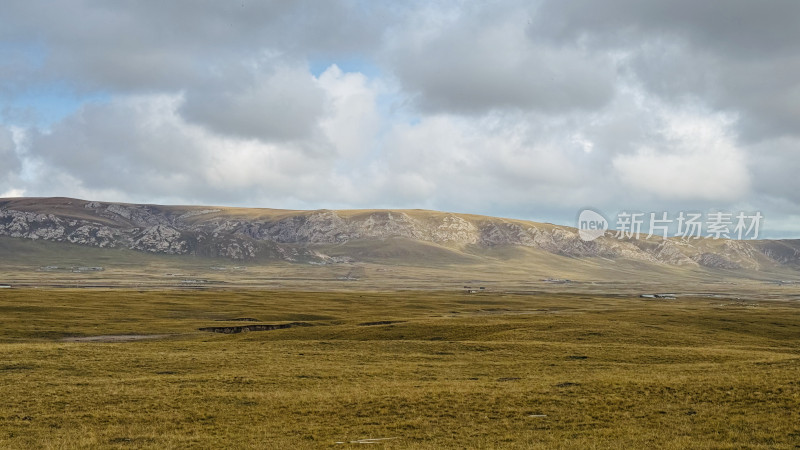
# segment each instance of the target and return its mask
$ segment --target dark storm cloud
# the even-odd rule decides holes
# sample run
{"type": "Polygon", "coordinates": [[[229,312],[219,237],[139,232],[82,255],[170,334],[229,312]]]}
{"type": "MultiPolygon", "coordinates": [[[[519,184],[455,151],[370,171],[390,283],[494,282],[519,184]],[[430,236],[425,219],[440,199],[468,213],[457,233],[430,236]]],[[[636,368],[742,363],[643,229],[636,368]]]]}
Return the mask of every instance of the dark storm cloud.
{"type": "Polygon", "coordinates": [[[718,109],[731,110],[741,114],[740,134],[742,138],[755,141],[783,134],[800,136],[800,26],[800,2],[789,0],[758,2],[743,0],[716,0],[699,2],[687,0],[669,1],[614,0],[602,2],[602,7],[595,1],[580,0],[567,2],[543,2],[528,32],[534,37],[558,42],[581,43],[598,51],[621,51],[630,57],[629,67],[648,90],[669,100],[688,95],[696,97],[718,109]]]}
{"type": "Polygon", "coordinates": [[[530,28],[531,34],[562,40],[573,40],[588,38],[602,45],[635,46],[641,43],[641,39],[666,39],[687,40],[695,46],[711,49],[715,52],[737,58],[759,58],[767,54],[774,55],[795,53],[800,46],[800,29],[796,26],[800,11],[800,3],[793,0],[772,0],[764,2],[756,2],[748,0],[709,0],[700,2],[692,0],[605,0],[601,2],[590,0],[575,0],[571,1],[544,1],[538,9],[530,28]]]}
{"type": "MultiPolygon", "coordinates": [[[[390,36],[391,50],[386,56],[403,86],[415,97],[415,102],[425,110],[464,113],[482,113],[499,108],[514,108],[556,112],[579,108],[593,109],[600,107],[610,100],[614,90],[614,67],[606,55],[590,54],[574,46],[552,46],[528,38],[524,32],[530,22],[528,9],[516,5],[502,6],[493,3],[463,8],[456,20],[426,17],[432,13],[423,9],[416,20],[410,20],[397,35],[390,36]]],[[[437,13],[447,16],[446,11],[437,13]]]]}
{"type": "Polygon", "coordinates": [[[167,2],[127,1],[108,3],[85,0],[66,0],[44,4],[27,1],[5,2],[0,20],[0,39],[12,45],[34,43],[41,46],[41,61],[29,61],[25,66],[34,81],[68,80],[89,89],[126,90],[180,89],[211,73],[263,52],[279,53],[288,59],[303,60],[308,56],[368,51],[379,40],[380,24],[374,20],[368,8],[356,7],[355,2],[340,0],[324,1],[265,1],[245,0],[233,2],[180,0],[167,2]]]}

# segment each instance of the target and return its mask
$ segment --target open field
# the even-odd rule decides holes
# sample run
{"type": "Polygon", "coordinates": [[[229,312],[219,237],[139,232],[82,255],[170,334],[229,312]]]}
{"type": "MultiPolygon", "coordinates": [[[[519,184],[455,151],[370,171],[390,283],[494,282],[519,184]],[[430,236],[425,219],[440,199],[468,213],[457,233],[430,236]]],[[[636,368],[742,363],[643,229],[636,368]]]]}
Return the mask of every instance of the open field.
{"type": "Polygon", "coordinates": [[[395,438],[379,442],[385,448],[797,448],[800,444],[800,309],[795,301],[691,297],[655,301],[628,295],[462,293],[441,291],[349,292],[313,292],[246,290],[120,290],[14,289],[0,291],[0,448],[278,448],[359,447],[350,441],[372,438],[395,438]],[[228,334],[198,331],[202,328],[291,323],[291,328],[228,334]]]}

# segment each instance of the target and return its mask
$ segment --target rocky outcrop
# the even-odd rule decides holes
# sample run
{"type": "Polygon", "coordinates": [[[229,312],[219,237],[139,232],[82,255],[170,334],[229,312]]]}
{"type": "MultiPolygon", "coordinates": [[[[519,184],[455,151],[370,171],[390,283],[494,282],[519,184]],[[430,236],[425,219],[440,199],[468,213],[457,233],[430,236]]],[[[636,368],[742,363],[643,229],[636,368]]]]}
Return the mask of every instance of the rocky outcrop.
{"type": "Polygon", "coordinates": [[[724,256],[716,253],[701,253],[694,258],[701,265],[706,267],[726,269],[739,269],[741,267],[724,256]]]}
{"type": "Polygon", "coordinates": [[[176,254],[185,254],[188,249],[188,244],[181,232],[169,226],[163,225],[155,225],[144,230],[138,238],[133,243],[130,247],[132,249],[146,251],[155,253],[176,254]]]}

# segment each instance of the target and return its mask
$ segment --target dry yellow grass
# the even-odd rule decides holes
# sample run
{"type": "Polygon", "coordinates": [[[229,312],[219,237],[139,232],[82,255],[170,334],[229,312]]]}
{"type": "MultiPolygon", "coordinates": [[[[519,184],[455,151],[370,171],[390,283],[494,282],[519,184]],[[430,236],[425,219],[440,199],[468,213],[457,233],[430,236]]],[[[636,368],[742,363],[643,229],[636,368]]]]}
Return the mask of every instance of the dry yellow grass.
{"type": "Polygon", "coordinates": [[[800,444],[800,316],[792,302],[691,298],[668,301],[645,300],[630,296],[465,294],[452,292],[132,291],[40,290],[0,291],[0,448],[314,448],[362,446],[349,442],[369,438],[397,438],[379,442],[385,448],[791,448],[800,444]],[[304,322],[315,326],[228,335],[196,331],[204,326],[304,322]],[[62,342],[61,338],[110,334],[170,334],[167,338],[129,342],[62,342]],[[261,322],[226,322],[244,316],[261,322]]]}

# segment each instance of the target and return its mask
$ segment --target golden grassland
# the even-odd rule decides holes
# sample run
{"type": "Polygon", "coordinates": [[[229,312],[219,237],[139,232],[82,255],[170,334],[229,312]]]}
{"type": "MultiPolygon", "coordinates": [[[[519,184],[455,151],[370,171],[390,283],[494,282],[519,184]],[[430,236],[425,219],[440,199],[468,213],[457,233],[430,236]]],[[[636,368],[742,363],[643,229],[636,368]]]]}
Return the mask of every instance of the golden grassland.
{"type": "Polygon", "coordinates": [[[469,295],[456,291],[320,292],[245,290],[147,290],[12,289],[0,291],[0,448],[337,448],[362,446],[351,441],[370,438],[392,438],[373,445],[385,448],[792,448],[800,446],[800,312],[796,301],[724,297],[682,297],[676,300],[648,300],[629,295],[543,293],[520,295],[491,292],[469,295]],[[201,333],[200,327],[301,322],[312,325],[236,334],[201,333]],[[127,342],[68,342],[65,338],[135,334],[167,337],[127,342]],[[254,318],[259,322],[233,322],[234,318],[254,318]]]}

